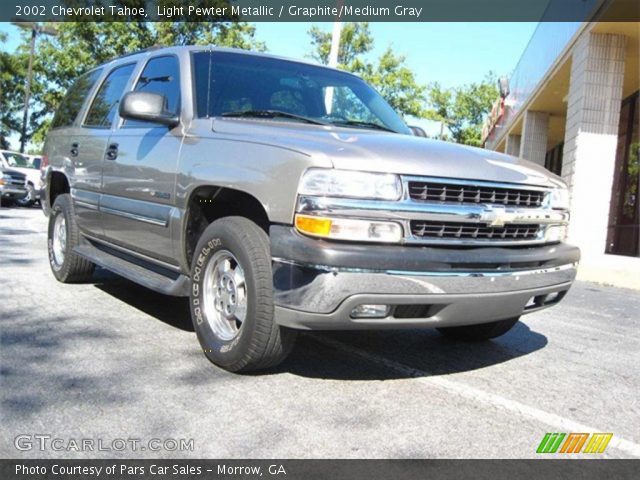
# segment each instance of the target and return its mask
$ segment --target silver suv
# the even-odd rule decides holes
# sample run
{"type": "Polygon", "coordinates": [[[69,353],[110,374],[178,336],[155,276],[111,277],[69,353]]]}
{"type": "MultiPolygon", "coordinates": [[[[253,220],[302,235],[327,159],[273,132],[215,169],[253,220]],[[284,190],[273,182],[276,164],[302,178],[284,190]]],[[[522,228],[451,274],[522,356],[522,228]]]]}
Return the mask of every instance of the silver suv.
{"type": "Polygon", "coordinates": [[[479,341],[504,334],[524,315],[559,302],[573,282],[580,251],[564,242],[568,217],[568,192],[563,181],[540,166],[498,153],[416,137],[378,93],[358,77],[342,71],[267,55],[218,48],[177,47],[140,52],[114,60],[81,76],[67,94],[55,116],[44,150],[44,209],[50,212],[48,246],[52,274],[62,282],[87,281],[96,264],[155,291],[190,298],[192,322],[206,357],[231,372],[268,368],[282,361],[292,347],[297,329],[387,329],[435,327],[448,336],[479,341]]]}

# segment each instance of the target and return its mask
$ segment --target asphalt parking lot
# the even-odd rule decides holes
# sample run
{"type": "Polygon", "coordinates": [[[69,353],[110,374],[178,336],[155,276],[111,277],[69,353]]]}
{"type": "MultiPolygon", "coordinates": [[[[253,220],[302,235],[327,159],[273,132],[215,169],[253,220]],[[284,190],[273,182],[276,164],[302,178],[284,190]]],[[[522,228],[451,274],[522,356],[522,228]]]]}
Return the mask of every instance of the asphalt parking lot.
{"type": "Polygon", "coordinates": [[[39,209],[1,208],[0,213],[0,376],[1,423],[0,458],[190,457],[197,458],[511,458],[532,457],[546,432],[610,432],[614,434],[603,458],[640,458],[640,292],[578,282],[558,307],[527,316],[512,331],[497,340],[482,344],[459,343],[442,337],[435,331],[309,333],[302,335],[292,355],[279,369],[258,375],[234,375],[215,368],[201,352],[190,323],[188,304],[184,300],[162,296],[100,270],[92,284],[64,285],[56,282],[49,270],[46,252],[46,219],[39,209]],[[67,448],[69,439],[101,439],[112,447],[114,439],[183,439],[193,439],[193,451],[113,450],[76,452],[67,448]],[[16,436],[42,434],[62,439],[62,451],[14,448],[16,436]]]}

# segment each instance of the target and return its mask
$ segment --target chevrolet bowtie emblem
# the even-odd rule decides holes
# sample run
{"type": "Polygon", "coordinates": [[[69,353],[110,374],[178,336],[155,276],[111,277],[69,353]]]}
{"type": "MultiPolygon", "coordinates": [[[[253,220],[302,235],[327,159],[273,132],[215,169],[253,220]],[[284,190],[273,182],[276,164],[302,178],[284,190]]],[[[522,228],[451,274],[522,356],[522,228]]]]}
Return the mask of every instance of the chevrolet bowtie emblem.
{"type": "Polygon", "coordinates": [[[514,220],[515,214],[506,211],[506,209],[502,207],[492,207],[483,211],[481,215],[481,221],[485,222],[489,226],[497,227],[501,227],[505,225],[505,223],[514,220]]]}

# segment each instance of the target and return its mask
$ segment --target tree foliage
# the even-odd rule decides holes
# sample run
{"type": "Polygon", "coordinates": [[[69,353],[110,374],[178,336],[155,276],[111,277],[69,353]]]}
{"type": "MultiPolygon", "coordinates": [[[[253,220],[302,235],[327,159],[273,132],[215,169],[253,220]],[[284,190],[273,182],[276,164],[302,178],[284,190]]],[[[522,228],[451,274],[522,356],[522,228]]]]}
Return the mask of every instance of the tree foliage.
{"type": "Polygon", "coordinates": [[[428,95],[431,112],[430,118],[437,121],[443,122],[450,134],[454,142],[477,146],[481,146],[481,136],[484,117],[489,113],[493,104],[499,96],[495,75],[490,71],[481,82],[468,84],[461,87],[448,89],[443,88],[437,83],[430,85],[428,95]]]}
{"type": "MultiPolygon", "coordinates": [[[[402,114],[422,118],[426,117],[427,113],[424,108],[426,88],[418,83],[413,72],[406,64],[406,57],[396,54],[391,47],[387,47],[383,54],[374,62],[367,61],[367,55],[374,49],[374,40],[367,22],[344,23],[341,33],[338,55],[338,67],[358,75],[375,87],[394,109],[402,114]]],[[[332,33],[322,31],[318,26],[312,26],[308,32],[310,36],[313,49],[311,56],[321,63],[327,64],[331,45],[332,33]]]]}
{"type": "MultiPolygon", "coordinates": [[[[11,132],[20,130],[21,122],[21,116],[23,105],[24,83],[20,81],[25,76],[24,58],[16,54],[11,54],[5,51],[0,51],[0,148],[7,149],[9,148],[7,137],[11,132]]],[[[0,34],[0,44],[6,43],[6,36],[0,34]]]]}

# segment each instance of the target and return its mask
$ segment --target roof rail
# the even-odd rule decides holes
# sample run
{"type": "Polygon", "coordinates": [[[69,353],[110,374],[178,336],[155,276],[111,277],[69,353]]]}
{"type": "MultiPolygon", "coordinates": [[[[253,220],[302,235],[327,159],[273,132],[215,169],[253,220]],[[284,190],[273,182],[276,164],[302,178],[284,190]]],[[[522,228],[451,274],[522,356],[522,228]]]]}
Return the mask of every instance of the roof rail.
{"type": "Polygon", "coordinates": [[[163,48],[167,48],[167,47],[159,45],[155,45],[144,49],[142,49],[129,53],[110,58],[108,61],[111,61],[117,59],[128,57],[142,53],[152,51],[158,50],[163,48]]]}

